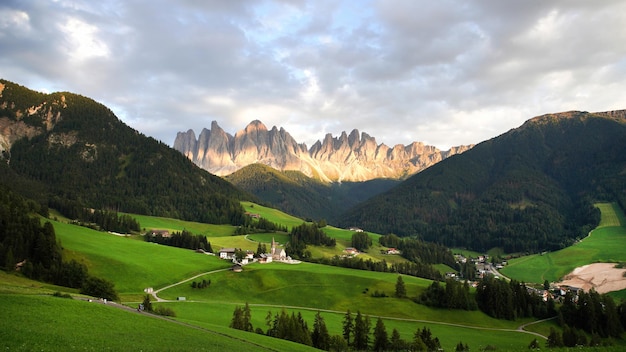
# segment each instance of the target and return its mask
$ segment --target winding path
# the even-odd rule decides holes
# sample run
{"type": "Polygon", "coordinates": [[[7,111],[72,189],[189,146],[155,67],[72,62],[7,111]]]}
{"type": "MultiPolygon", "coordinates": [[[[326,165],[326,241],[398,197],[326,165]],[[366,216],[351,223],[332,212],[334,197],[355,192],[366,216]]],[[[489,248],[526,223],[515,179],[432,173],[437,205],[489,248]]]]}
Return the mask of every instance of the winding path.
{"type": "Polygon", "coordinates": [[[230,268],[223,268],[225,269],[220,269],[202,273],[196,275],[167,286],[161,288],[157,290],[154,290],[151,294],[155,299],[158,302],[175,302],[177,301],[171,300],[167,300],[159,298],[157,294],[161,291],[165,290],[195,279],[201,276],[230,270],[230,268]]]}
{"type": "MultiPolygon", "coordinates": [[[[529,334],[539,337],[547,341],[547,337],[541,334],[523,329],[528,326],[557,318],[555,317],[534,321],[521,325],[516,329],[494,328],[474,326],[461,324],[427,320],[370,315],[371,318],[376,318],[380,317],[381,319],[390,320],[414,322],[443,325],[456,327],[472,329],[490,331],[515,332],[529,334]]],[[[229,268],[225,268],[202,273],[156,290],[152,292],[152,296],[156,299],[157,302],[177,302],[179,301],[161,299],[157,295],[159,292],[195,279],[201,276],[230,270],[229,268]]],[[[250,304],[248,306],[292,309],[301,310],[316,311],[340,314],[345,314],[345,312],[334,310],[297,306],[292,306],[265,304],[250,304]]],[[[234,304],[246,304],[244,303],[233,303],[234,304]]],[[[190,302],[197,302],[195,301],[187,301],[190,302]]]]}

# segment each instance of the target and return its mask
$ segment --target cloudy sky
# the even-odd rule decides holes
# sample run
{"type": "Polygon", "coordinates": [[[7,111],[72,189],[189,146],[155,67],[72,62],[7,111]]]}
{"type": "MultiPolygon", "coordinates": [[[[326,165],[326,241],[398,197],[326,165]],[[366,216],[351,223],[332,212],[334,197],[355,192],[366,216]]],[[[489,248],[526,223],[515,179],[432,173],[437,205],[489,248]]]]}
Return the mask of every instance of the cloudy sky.
{"type": "Polygon", "coordinates": [[[69,91],[88,96],[110,107],[125,123],[172,146],[176,132],[192,129],[198,134],[214,120],[232,135],[255,119],[286,129],[298,141],[309,145],[327,134],[358,129],[389,145],[419,141],[445,149],[455,145],[478,143],[519,126],[528,118],[546,113],[571,110],[602,111],[626,108],[626,2],[621,0],[513,1],[493,0],[477,1],[359,0],[349,1],[319,0],[233,1],[227,0],[131,1],[113,0],[91,1],[4,0],[0,2],[0,77],[43,92],[69,91]]]}

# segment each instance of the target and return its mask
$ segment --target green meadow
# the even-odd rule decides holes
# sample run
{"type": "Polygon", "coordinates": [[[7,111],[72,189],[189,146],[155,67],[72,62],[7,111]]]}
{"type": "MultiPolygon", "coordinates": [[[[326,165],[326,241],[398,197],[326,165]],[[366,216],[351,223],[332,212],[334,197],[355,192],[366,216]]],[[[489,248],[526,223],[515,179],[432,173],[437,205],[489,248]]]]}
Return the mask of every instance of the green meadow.
{"type": "Polygon", "coordinates": [[[102,351],[106,350],[115,351],[203,351],[238,350],[274,351],[278,348],[282,350],[304,351],[315,350],[305,346],[250,333],[245,333],[226,328],[209,326],[193,326],[180,324],[144,313],[137,313],[94,302],[61,298],[48,295],[0,294],[0,301],[3,317],[0,321],[0,344],[3,350],[18,351],[102,351]]]}
{"type": "MultiPolygon", "coordinates": [[[[162,288],[197,275],[196,281],[204,279],[211,281],[210,287],[195,290],[188,281],[158,292],[160,298],[170,301],[154,303],[172,308],[177,314],[175,321],[189,325],[185,326],[108,306],[48,296],[52,292],[58,290],[76,295],[76,291],[43,284],[25,284],[12,275],[1,275],[0,304],[10,306],[7,316],[25,326],[40,327],[42,331],[34,333],[35,342],[29,340],[30,330],[3,328],[2,341],[10,341],[9,350],[31,350],[51,346],[77,346],[73,349],[90,350],[112,349],[153,350],[179,348],[181,336],[185,336],[184,349],[204,350],[229,349],[266,350],[307,350],[306,347],[228,328],[235,307],[250,303],[254,327],[267,330],[265,319],[269,311],[273,315],[284,309],[290,312],[300,312],[312,328],[314,313],[321,311],[331,334],[340,334],[344,315],[347,310],[360,311],[374,322],[377,317],[383,317],[389,335],[396,327],[404,340],[411,340],[416,328],[428,327],[442,342],[444,349],[451,350],[461,341],[468,344],[472,350],[481,350],[488,344],[500,350],[526,350],[528,345],[536,336],[516,329],[532,320],[505,321],[491,318],[479,311],[463,311],[431,308],[414,303],[410,298],[400,299],[393,296],[398,274],[363,271],[308,263],[294,264],[276,263],[247,265],[241,273],[222,271],[201,275],[215,270],[229,268],[231,263],[215,257],[188,250],[158,245],[127,237],[118,236],[52,220],[66,256],[86,263],[91,273],[114,282],[123,302],[135,308],[146,287],[162,288]],[[90,340],[85,336],[98,330],[97,338],[90,340]],[[103,324],[116,327],[103,333],[98,332],[106,329],[103,324]],[[373,297],[374,292],[385,293],[386,297],[373,297]],[[177,297],[185,297],[185,301],[177,301],[177,297]],[[134,336],[145,334],[130,342],[134,336]],[[17,306],[30,307],[21,310],[17,306]]],[[[215,251],[222,247],[234,247],[256,250],[258,242],[269,244],[274,237],[281,244],[288,239],[286,234],[261,233],[244,236],[232,236],[230,230],[205,224],[185,222],[173,219],[132,215],[138,219],[142,227],[187,231],[207,235],[215,251]]],[[[604,213],[614,207],[602,207],[603,223],[609,224],[594,231],[591,236],[570,249],[583,245],[580,252],[592,258],[622,258],[614,247],[623,248],[623,227],[613,226],[617,220],[605,220],[604,213]]],[[[571,254],[554,254],[522,258],[515,260],[546,275],[558,275],[547,270],[565,259],[580,260],[571,254]]],[[[314,256],[339,255],[349,244],[353,232],[327,226],[323,231],[337,239],[337,248],[310,247],[314,256]]],[[[243,203],[247,211],[257,213],[271,221],[291,226],[299,225],[303,220],[251,203],[243,203]]],[[[428,280],[403,275],[408,297],[416,297],[432,283],[428,280]]],[[[373,247],[359,257],[390,262],[404,258],[380,253],[379,235],[373,234],[373,247]]],[[[556,322],[549,321],[529,326],[527,330],[546,336],[556,322]]],[[[444,272],[452,269],[442,266],[438,270],[444,272]]],[[[520,265],[512,263],[507,270],[520,265]]]]}
{"type": "Polygon", "coordinates": [[[142,229],[148,230],[155,229],[181,232],[181,231],[186,230],[194,234],[200,235],[204,235],[208,237],[215,237],[228,236],[233,234],[235,230],[235,227],[231,225],[218,225],[201,223],[169,218],[148,216],[135,214],[127,214],[130,215],[138,221],[142,229]]]}
{"type": "Polygon", "coordinates": [[[601,221],[598,227],[591,232],[588,237],[571,246],[558,251],[532,255],[510,260],[507,266],[500,270],[503,275],[525,282],[542,283],[546,280],[553,282],[558,280],[578,267],[591,263],[604,262],[626,262],[626,231],[624,214],[617,204],[611,203],[601,203],[596,205],[601,211],[601,221]]]}
{"type": "MultiPolygon", "coordinates": [[[[456,345],[460,340],[468,344],[472,350],[480,350],[488,344],[498,347],[498,350],[507,351],[520,351],[527,350],[527,346],[536,336],[526,333],[515,332],[516,326],[511,329],[486,327],[456,326],[427,322],[419,317],[412,319],[403,319],[382,317],[389,336],[394,328],[399,331],[402,339],[410,341],[417,329],[427,327],[441,340],[444,350],[453,351],[456,345]]],[[[206,302],[170,302],[168,303],[159,303],[176,310],[179,317],[178,320],[195,325],[206,327],[217,325],[227,326],[232,318],[232,312],[237,305],[242,308],[243,304],[230,304],[206,302]]],[[[273,316],[284,309],[288,314],[299,312],[308,323],[311,329],[317,309],[306,310],[279,306],[250,304],[253,327],[267,330],[265,318],[269,313],[273,316]]],[[[345,311],[332,312],[320,310],[320,314],[323,318],[331,335],[341,334],[345,311]]],[[[377,316],[369,315],[372,325],[376,323],[377,316]]],[[[357,310],[351,310],[354,319],[357,310]]]]}
{"type": "Polygon", "coordinates": [[[271,222],[279,224],[286,226],[289,230],[294,227],[303,224],[304,220],[287,214],[275,209],[259,205],[255,203],[247,202],[241,202],[246,212],[253,214],[257,214],[271,222]]]}
{"type": "Polygon", "coordinates": [[[94,275],[106,278],[115,283],[115,288],[123,296],[141,294],[145,288],[150,287],[157,289],[187,277],[217,269],[228,267],[227,263],[213,256],[202,254],[189,250],[165,246],[115,235],[65,223],[52,221],[58,239],[61,243],[68,258],[77,260],[85,264],[94,275]]]}

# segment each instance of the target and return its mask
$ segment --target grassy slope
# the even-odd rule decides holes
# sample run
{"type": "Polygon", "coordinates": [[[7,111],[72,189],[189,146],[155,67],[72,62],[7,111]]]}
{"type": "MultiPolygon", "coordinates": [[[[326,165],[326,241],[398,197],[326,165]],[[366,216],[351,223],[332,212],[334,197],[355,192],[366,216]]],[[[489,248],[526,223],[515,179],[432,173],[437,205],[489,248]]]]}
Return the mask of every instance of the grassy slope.
{"type": "MultiPolygon", "coordinates": [[[[206,276],[212,283],[208,289],[193,291],[188,283],[173,287],[159,294],[163,298],[188,297],[186,302],[158,303],[169,305],[177,312],[178,320],[207,328],[231,331],[227,327],[235,305],[252,304],[254,326],[266,329],[264,320],[268,310],[277,313],[281,306],[307,307],[311,310],[300,309],[311,328],[314,314],[317,309],[328,309],[336,312],[324,312],[331,334],[340,334],[343,315],[347,309],[358,310],[372,316],[384,316],[389,334],[394,327],[398,329],[404,339],[409,340],[417,327],[428,326],[441,339],[446,349],[452,349],[461,340],[476,349],[489,343],[503,349],[525,349],[533,336],[516,332],[489,330],[488,329],[514,329],[525,321],[510,322],[492,319],[481,313],[433,309],[414,303],[407,299],[388,298],[374,298],[369,294],[376,290],[392,295],[397,275],[338,268],[306,263],[295,265],[274,263],[266,265],[248,265],[242,273],[222,272],[206,276]],[[459,324],[478,328],[451,326],[445,324],[459,324]],[[443,323],[434,324],[426,321],[443,323]]],[[[138,300],[143,288],[149,286],[158,288],[196,274],[230,265],[215,258],[180,249],[152,244],[55,222],[56,232],[67,252],[89,264],[91,272],[115,281],[117,289],[127,293],[121,298],[129,302],[138,300]]],[[[430,282],[426,280],[404,276],[409,296],[417,296],[430,282]]],[[[352,234],[348,231],[329,227],[340,243],[344,243],[352,234]]],[[[268,242],[276,235],[278,242],[285,239],[275,234],[254,234],[250,238],[268,242]]],[[[534,325],[532,330],[546,334],[551,323],[534,325]]],[[[211,237],[211,242],[223,240],[246,240],[241,236],[211,237]]],[[[159,228],[175,229],[178,225],[166,221],[159,228]]],[[[255,205],[254,209],[260,214],[262,207],[255,205]]],[[[255,250],[257,243],[248,241],[255,250]]],[[[285,216],[278,214],[275,219],[285,216]]],[[[189,230],[189,225],[182,223],[189,230]]]]}
{"type": "Polygon", "coordinates": [[[544,280],[556,281],[577,267],[596,262],[619,262],[626,261],[626,223],[623,212],[616,204],[601,203],[597,205],[602,213],[602,220],[598,227],[586,238],[572,246],[555,252],[532,255],[511,260],[507,266],[501,270],[504,275],[525,282],[543,283],[544,280]]]}
{"type": "Polygon", "coordinates": [[[86,264],[92,274],[106,278],[114,282],[117,290],[123,296],[127,294],[141,294],[144,288],[149,287],[159,288],[185,277],[212,270],[228,267],[228,264],[213,256],[195,253],[193,251],[159,245],[142,241],[135,240],[64,223],[52,221],[58,238],[61,242],[69,258],[74,258],[86,264]]]}
{"type": "Polygon", "coordinates": [[[274,223],[278,223],[283,225],[290,229],[295,226],[299,226],[305,221],[299,218],[284,213],[276,209],[265,207],[254,203],[248,202],[240,202],[246,211],[254,214],[258,214],[262,217],[274,223]]]}
{"type": "Polygon", "coordinates": [[[221,225],[207,224],[176,219],[133,214],[129,214],[137,220],[140,224],[142,229],[148,230],[151,229],[157,229],[173,231],[179,231],[186,230],[198,235],[204,235],[208,237],[215,237],[228,236],[233,234],[235,229],[233,225],[221,225]]]}
{"type": "Polygon", "coordinates": [[[203,324],[202,329],[192,328],[146,314],[139,314],[96,303],[90,303],[83,300],[71,300],[50,296],[52,292],[66,289],[39,283],[0,271],[0,304],[2,315],[0,322],[0,346],[3,350],[20,351],[58,351],[79,350],[83,351],[120,350],[172,351],[174,346],[176,351],[203,351],[236,350],[272,351],[279,350],[307,351],[312,349],[285,341],[272,339],[264,336],[242,332],[210,324],[203,324]],[[184,335],[184,343],[180,342],[184,335]]]}

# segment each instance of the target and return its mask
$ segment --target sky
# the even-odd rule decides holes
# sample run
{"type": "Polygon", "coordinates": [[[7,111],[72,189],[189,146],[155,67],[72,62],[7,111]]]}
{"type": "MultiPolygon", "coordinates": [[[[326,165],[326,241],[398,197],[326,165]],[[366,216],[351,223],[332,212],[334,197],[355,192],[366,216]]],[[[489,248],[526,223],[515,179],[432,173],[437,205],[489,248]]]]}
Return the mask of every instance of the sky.
{"type": "Polygon", "coordinates": [[[497,136],[538,115],[571,110],[598,111],[626,109],[626,2],[621,0],[512,1],[416,0],[281,0],[267,1],[245,0],[157,0],[143,1],[1,0],[0,5],[0,77],[43,92],[67,91],[87,96],[108,106],[122,121],[141,132],[172,146],[177,132],[194,129],[196,136],[214,120],[228,133],[234,134],[255,119],[269,127],[281,127],[309,147],[328,133],[335,135],[357,129],[390,146],[420,141],[444,150],[456,145],[475,144],[497,136]]]}

